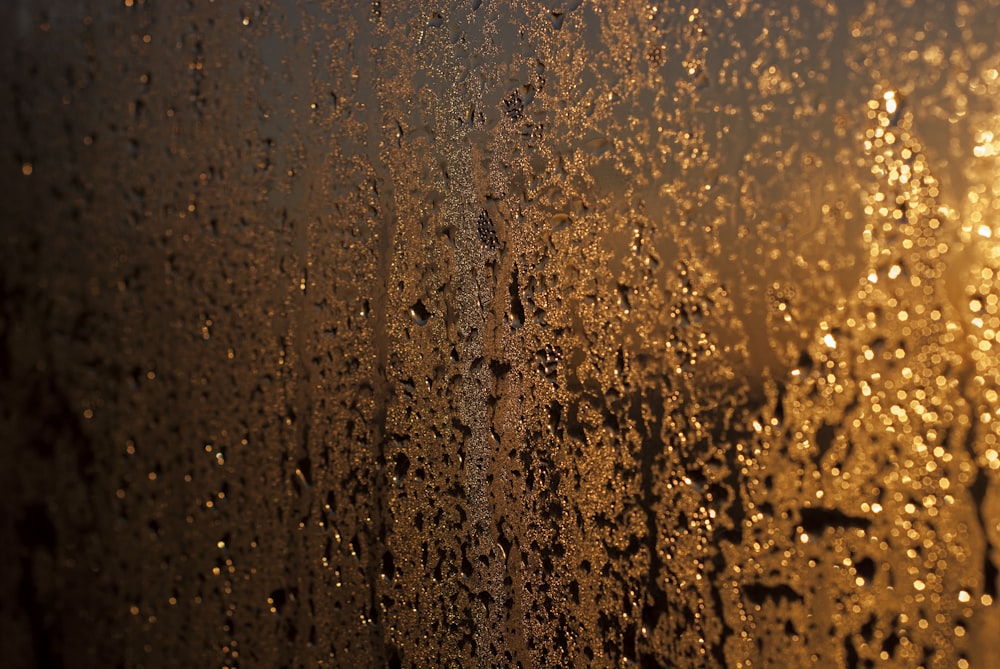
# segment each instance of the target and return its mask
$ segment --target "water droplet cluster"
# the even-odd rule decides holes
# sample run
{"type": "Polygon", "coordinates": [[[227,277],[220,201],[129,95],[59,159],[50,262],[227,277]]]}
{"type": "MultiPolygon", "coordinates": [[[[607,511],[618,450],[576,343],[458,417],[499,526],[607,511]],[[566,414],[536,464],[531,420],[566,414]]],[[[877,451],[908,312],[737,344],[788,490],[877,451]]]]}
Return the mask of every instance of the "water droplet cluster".
{"type": "Polygon", "coordinates": [[[0,142],[12,190],[2,199],[0,359],[2,543],[14,547],[0,581],[4,637],[23,666],[410,666],[991,667],[1000,620],[1000,228],[997,3],[904,3],[906,11],[851,2],[527,2],[199,4],[163,14],[142,0],[101,8],[48,1],[2,10],[5,138],[0,142]]]}

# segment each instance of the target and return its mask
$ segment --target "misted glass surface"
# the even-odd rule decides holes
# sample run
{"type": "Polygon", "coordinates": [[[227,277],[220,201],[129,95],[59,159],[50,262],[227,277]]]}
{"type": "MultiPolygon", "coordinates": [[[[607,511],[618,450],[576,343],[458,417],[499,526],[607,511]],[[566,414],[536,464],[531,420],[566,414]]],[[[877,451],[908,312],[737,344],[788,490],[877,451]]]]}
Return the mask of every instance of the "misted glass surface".
{"type": "Polygon", "coordinates": [[[0,8],[2,54],[0,444],[0,647],[10,667],[995,667],[1000,660],[1000,221],[1000,7],[996,1],[641,2],[632,0],[295,2],[10,0],[0,8]]]}

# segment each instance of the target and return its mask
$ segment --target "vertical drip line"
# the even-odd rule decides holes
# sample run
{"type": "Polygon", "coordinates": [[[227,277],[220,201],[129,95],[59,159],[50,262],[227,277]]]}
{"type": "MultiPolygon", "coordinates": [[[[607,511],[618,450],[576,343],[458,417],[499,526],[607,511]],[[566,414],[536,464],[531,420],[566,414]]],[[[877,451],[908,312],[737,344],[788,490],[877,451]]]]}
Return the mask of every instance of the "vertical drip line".
{"type": "MultiPolygon", "coordinates": [[[[459,75],[461,68],[455,53],[446,53],[436,74],[442,78],[441,90],[446,91],[436,110],[439,149],[444,156],[451,184],[444,201],[444,221],[455,233],[455,275],[458,346],[462,379],[459,402],[461,422],[465,427],[464,491],[468,502],[472,524],[467,558],[476,570],[470,584],[477,659],[478,666],[490,666],[492,654],[502,649],[504,559],[494,536],[494,520],[488,478],[493,461],[493,437],[490,425],[490,396],[496,384],[489,366],[484,334],[490,325],[495,288],[492,270],[488,263],[495,251],[482,243],[477,225],[482,208],[476,182],[470,127],[462,121],[471,106],[482,109],[481,94],[471,91],[459,75]]],[[[476,79],[470,72],[466,81],[476,79]]]]}
{"type": "MultiPolygon", "coordinates": [[[[380,577],[381,555],[388,549],[393,520],[388,481],[381,472],[379,463],[387,461],[390,438],[386,415],[392,399],[388,383],[373,381],[374,417],[367,429],[372,449],[363,456],[371,489],[367,510],[369,516],[364,577],[368,585],[366,605],[370,615],[367,625],[373,665],[388,666],[391,650],[390,622],[379,600],[386,583],[380,577]]],[[[398,273],[394,260],[393,240],[399,229],[394,181],[381,175],[392,175],[385,152],[385,131],[382,124],[369,122],[365,126],[365,134],[357,149],[367,159],[377,223],[372,233],[378,267],[377,279],[370,284],[371,314],[371,350],[375,379],[386,381],[389,377],[389,361],[393,347],[390,333],[393,328],[392,303],[388,287],[398,273]]],[[[373,117],[384,110],[384,62],[392,36],[378,16],[373,18],[371,5],[359,2],[344,22],[343,36],[354,42],[357,67],[354,86],[349,92],[357,98],[359,108],[368,110],[373,117]]]]}

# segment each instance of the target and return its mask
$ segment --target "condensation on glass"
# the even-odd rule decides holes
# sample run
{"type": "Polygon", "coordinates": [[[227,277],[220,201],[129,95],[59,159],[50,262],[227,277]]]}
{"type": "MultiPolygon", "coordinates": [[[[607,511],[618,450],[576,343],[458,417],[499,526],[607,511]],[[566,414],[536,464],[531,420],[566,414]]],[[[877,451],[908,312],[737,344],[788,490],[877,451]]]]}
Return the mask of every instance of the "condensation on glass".
{"type": "Polygon", "coordinates": [[[3,5],[2,341],[2,620],[4,656],[26,667],[429,667],[992,667],[998,661],[1000,537],[1000,105],[1000,9],[995,2],[655,2],[586,0],[323,3],[18,0],[3,5]]]}

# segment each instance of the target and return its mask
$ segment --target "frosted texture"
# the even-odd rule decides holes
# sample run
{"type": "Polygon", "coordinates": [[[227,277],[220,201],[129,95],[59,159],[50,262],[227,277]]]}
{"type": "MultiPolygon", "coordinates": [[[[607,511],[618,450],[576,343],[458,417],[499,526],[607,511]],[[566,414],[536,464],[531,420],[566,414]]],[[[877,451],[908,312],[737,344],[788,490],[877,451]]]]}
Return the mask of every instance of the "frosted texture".
{"type": "Polygon", "coordinates": [[[627,0],[298,2],[13,0],[2,4],[0,356],[0,633],[3,665],[13,667],[998,667],[1000,530],[1000,9],[995,2],[640,2],[627,0]]]}

